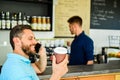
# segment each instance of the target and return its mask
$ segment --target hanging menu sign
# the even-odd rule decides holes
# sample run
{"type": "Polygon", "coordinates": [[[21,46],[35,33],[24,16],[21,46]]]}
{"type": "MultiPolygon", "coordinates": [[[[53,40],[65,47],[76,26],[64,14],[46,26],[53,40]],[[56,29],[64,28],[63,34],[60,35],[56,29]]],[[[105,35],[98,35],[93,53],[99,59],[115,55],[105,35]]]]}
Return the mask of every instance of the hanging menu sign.
{"type": "Polygon", "coordinates": [[[90,28],[93,29],[107,29],[116,30],[120,29],[120,0],[91,0],[91,19],[90,28]]]}

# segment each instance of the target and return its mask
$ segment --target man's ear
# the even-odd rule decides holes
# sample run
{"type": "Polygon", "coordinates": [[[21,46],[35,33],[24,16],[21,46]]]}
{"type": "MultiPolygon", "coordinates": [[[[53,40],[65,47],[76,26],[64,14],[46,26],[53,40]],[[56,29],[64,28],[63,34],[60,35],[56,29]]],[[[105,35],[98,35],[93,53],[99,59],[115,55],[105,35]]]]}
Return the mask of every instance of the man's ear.
{"type": "Polygon", "coordinates": [[[16,44],[20,44],[20,39],[18,37],[14,37],[13,40],[14,43],[16,44]]]}
{"type": "Polygon", "coordinates": [[[77,24],[75,22],[73,28],[75,31],[77,28],[77,24]]]}

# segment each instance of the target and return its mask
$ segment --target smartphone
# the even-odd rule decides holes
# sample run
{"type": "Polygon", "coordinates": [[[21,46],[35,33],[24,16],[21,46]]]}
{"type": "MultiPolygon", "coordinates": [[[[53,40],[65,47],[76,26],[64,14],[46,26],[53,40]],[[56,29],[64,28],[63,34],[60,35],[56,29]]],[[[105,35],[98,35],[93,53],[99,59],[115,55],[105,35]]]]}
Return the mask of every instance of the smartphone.
{"type": "Polygon", "coordinates": [[[38,53],[40,48],[41,48],[41,44],[39,43],[38,42],[35,46],[35,48],[36,54],[30,54],[29,55],[29,60],[32,62],[30,63],[34,63],[37,59],[41,58],[39,57],[41,56],[36,53],[38,53]]]}
{"type": "Polygon", "coordinates": [[[38,53],[40,48],[41,48],[41,44],[39,43],[38,42],[35,46],[35,50],[37,54],[38,53]]]}

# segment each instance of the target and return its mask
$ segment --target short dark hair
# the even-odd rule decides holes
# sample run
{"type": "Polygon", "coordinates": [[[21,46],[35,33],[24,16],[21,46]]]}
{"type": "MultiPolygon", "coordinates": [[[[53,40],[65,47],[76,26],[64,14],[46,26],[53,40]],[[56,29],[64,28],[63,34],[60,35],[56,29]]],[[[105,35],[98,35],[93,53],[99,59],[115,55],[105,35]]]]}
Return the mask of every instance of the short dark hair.
{"type": "Polygon", "coordinates": [[[67,22],[71,24],[74,23],[78,23],[81,27],[82,23],[82,18],[78,16],[71,16],[73,17],[69,18],[67,22]]]}
{"type": "Polygon", "coordinates": [[[32,30],[31,26],[29,25],[17,25],[11,29],[9,37],[10,39],[10,43],[12,47],[13,51],[14,49],[14,44],[13,39],[14,37],[18,37],[21,38],[23,33],[23,30],[28,29],[32,30]]]}

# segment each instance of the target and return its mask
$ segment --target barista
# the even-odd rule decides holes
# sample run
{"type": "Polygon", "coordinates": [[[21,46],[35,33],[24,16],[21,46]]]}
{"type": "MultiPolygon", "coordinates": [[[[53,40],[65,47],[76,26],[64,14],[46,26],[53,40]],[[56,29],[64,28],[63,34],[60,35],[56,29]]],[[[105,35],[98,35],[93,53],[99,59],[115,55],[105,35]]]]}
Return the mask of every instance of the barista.
{"type": "Polygon", "coordinates": [[[82,29],[82,18],[78,16],[74,16],[68,19],[69,26],[69,29],[71,33],[71,34],[75,34],[75,37],[72,43],[71,44],[71,50],[70,54],[69,65],[89,65],[93,64],[93,58],[94,60],[93,52],[94,50],[93,41],[90,37],[86,35],[84,31],[82,29]]]}

